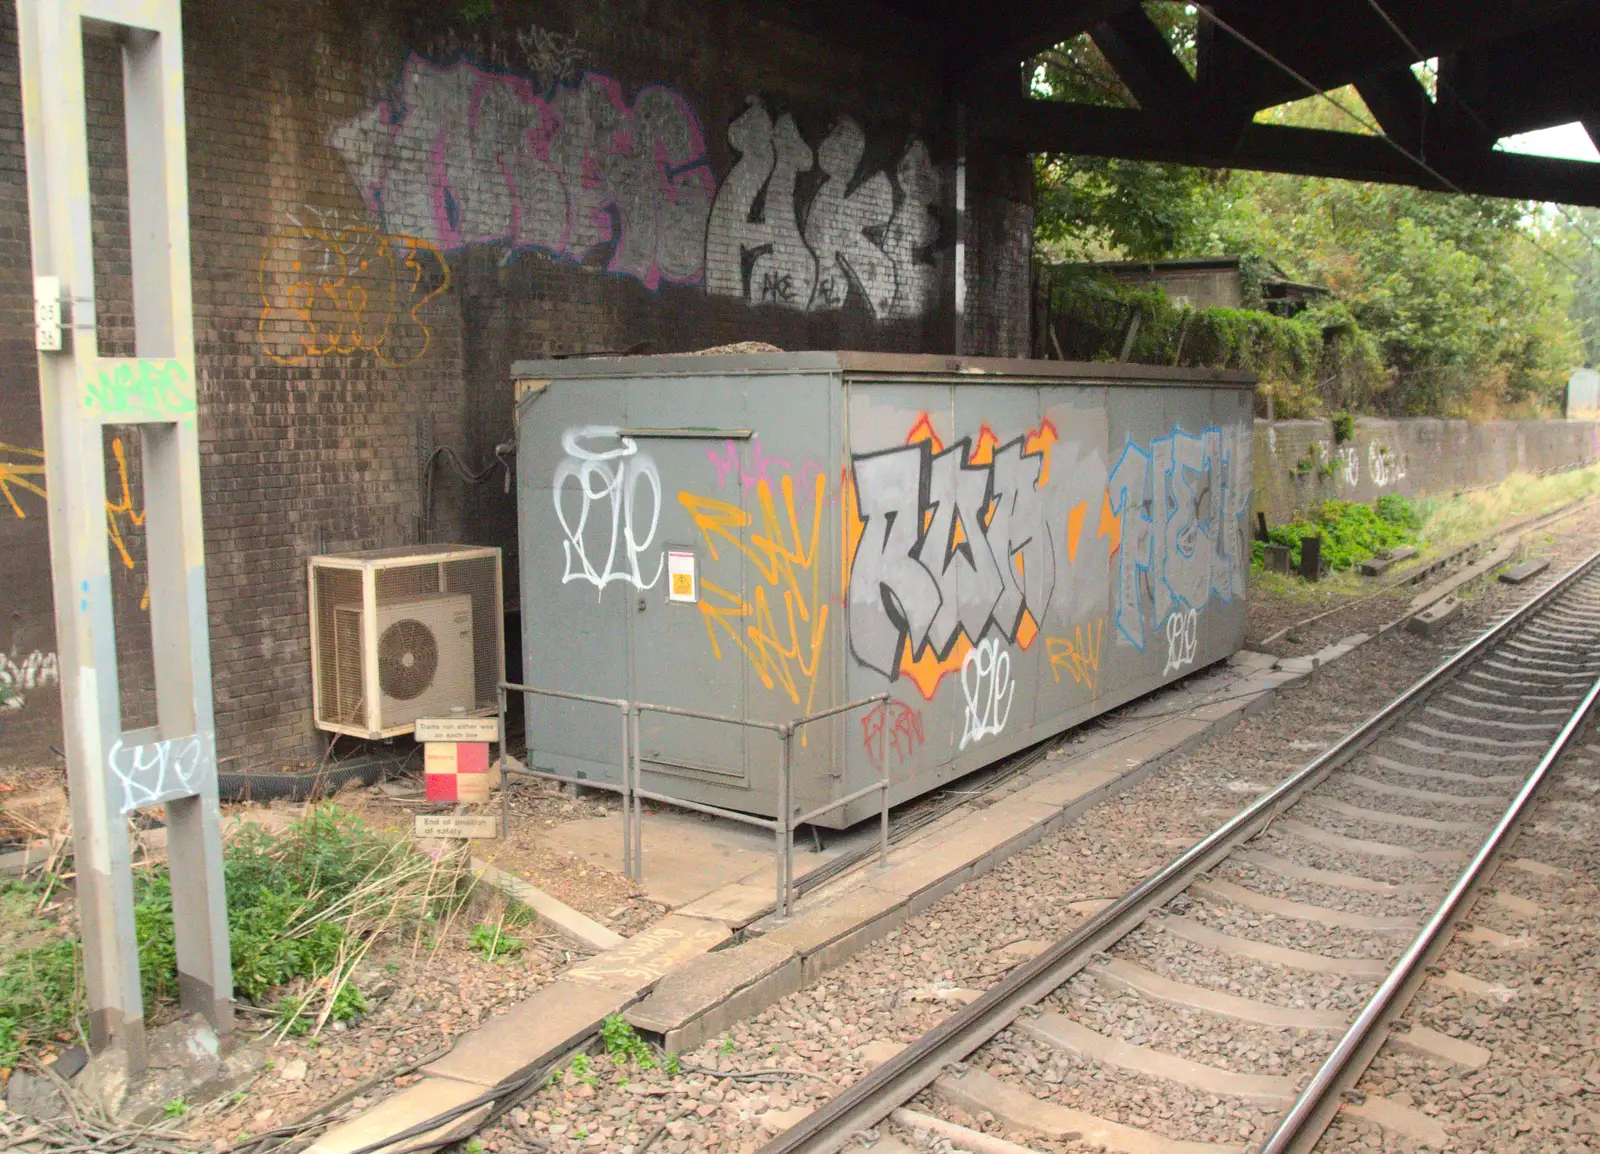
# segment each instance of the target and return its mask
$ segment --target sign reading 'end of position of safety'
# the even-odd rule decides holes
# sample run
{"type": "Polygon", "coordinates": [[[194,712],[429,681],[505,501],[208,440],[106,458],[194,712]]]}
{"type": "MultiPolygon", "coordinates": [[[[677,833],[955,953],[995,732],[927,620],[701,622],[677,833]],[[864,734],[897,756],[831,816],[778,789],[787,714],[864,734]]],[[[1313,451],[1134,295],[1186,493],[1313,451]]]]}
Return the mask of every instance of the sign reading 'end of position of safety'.
{"type": "Polygon", "coordinates": [[[432,802],[478,803],[487,801],[489,796],[489,747],[487,742],[427,742],[424,749],[426,800],[432,802]]]}
{"type": "Polygon", "coordinates": [[[414,817],[414,834],[420,838],[453,838],[476,839],[493,838],[499,835],[499,819],[493,815],[435,814],[419,814],[414,817]]]}

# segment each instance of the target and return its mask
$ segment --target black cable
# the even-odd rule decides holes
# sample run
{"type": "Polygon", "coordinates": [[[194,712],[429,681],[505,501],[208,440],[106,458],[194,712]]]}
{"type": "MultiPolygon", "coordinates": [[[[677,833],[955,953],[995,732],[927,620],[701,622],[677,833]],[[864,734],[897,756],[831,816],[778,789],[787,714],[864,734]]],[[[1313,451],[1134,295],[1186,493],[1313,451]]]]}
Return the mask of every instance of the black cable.
{"type": "Polygon", "coordinates": [[[488,480],[497,467],[505,469],[507,492],[513,468],[503,455],[514,450],[514,440],[509,438],[493,447],[491,462],[482,469],[474,472],[463,460],[458,452],[451,446],[439,446],[427,457],[422,469],[423,493],[423,535],[431,533],[433,505],[433,477],[436,462],[443,458],[460,480],[469,485],[479,485],[488,480]]]}

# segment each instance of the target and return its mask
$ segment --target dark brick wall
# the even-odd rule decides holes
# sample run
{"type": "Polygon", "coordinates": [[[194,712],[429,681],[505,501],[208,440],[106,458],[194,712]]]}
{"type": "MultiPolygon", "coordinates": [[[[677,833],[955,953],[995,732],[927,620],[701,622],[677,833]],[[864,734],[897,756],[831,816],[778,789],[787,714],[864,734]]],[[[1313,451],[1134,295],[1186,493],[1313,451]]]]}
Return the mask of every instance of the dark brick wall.
{"type": "MultiPolygon", "coordinates": [[[[509,364],[520,357],[637,347],[666,352],[754,338],[784,347],[949,351],[953,340],[953,141],[940,60],[917,26],[866,6],[792,8],[737,0],[497,1],[493,20],[475,26],[452,3],[269,0],[250,6],[203,2],[184,5],[193,279],[211,636],[220,754],[229,764],[271,766],[313,753],[305,563],[315,553],[412,543],[422,530],[422,445],[452,446],[475,469],[510,432],[509,364]]],[[[0,468],[27,466],[40,443],[13,6],[0,2],[0,445],[0,468]]],[[[1025,163],[973,170],[967,351],[1024,354],[1031,203],[1025,163]]],[[[91,59],[91,119],[102,348],[119,352],[129,339],[126,195],[115,57],[91,59]]],[[[21,517],[0,494],[0,652],[17,661],[53,651],[43,500],[12,484],[21,517]]],[[[131,500],[111,517],[134,565],[113,554],[127,716],[148,707],[148,634],[141,617],[143,566],[136,436],[124,436],[131,500]]],[[[513,504],[499,471],[472,487],[441,465],[433,470],[431,538],[504,546],[508,592],[516,589],[513,504]]],[[[44,676],[22,710],[0,713],[0,760],[37,760],[59,726],[57,697],[44,676]]],[[[120,504],[121,474],[108,460],[108,494],[120,504]]]]}

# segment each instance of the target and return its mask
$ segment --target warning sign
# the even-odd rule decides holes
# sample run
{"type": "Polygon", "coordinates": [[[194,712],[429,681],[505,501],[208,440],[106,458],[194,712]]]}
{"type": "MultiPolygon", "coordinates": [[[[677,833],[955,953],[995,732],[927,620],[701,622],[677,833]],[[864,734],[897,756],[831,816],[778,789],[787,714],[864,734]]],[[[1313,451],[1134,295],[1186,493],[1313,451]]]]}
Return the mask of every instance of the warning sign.
{"type": "Polygon", "coordinates": [[[418,718],[415,722],[414,739],[419,742],[495,742],[499,740],[498,719],[494,717],[446,717],[442,718],[418,718]]]}
{"type": "Polygon", "coordinates": [[[420,838],[493,838],[499,836],[499,819],[492,815],[471,815],[442,814],[438,815],[415,815],[414,820],[414,835],[420,838]]]}
{"type": "Polygon", "coordinates": [[[667,567],[669,580],[668,595],[670,601],[694,603],[698,601],[695,567],[695,555],[691,552],[669,551],[667,555],[667,567]]]}
{"type": "Polygon", "coordinates": [[[429,742],[424,745],[425,795],[429,802],[486,802],[489,795],[489,769],[488,742],[429,742]]]}

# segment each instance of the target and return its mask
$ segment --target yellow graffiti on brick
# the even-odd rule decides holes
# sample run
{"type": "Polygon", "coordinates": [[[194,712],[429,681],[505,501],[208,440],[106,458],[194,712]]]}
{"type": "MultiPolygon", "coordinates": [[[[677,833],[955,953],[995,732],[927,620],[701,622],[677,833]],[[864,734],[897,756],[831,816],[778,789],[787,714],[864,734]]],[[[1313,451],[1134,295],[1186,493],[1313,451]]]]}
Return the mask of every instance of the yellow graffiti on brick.
{"type": "Polygon", "coordinates": [[[36,477],[42,481],[45,471],[43,452],[0,442],[0,495],[3,495],[17,518],[25,519],[27,514],[18,501],[13,489],[32,493],[43,499],[47,494],[41,484],[29,479],[36,477]],[[18,460],[5,458],[23,458],[18,460]]]}
{"type": "Polygon", "coordinates": [[[1075,682],[1088,688],[1092,696],[1097,694],[1104,624],[1103,619],[1097,619],[1085,625],[1075,625],[1073,637],[1046,637],[1046,647],[1055,681],[1060,684],[1063,669],[1069,673],[1075,682]]]}
{"type": "Polygon", "coordinates": [[[420,237],[387,234],[368,225],[338,228],[298,227],[271,234],[265,244],[258,271],[261,307],[257,331],[265,356],[281,364],[299,364],[328,355],[370,353],[383,365],[400,367],[420,361],[432,344],[432,332],[424,315],[428,305],[451,286],[450,267],[436,246],[420,237]]]}
{"type": "MultiPolygon", "coordinates": [[[[109,544],[126,568],[132,570],[137,566],[127,544],[125,534],[144,525],[147,513],[134,507],[125,449],[121,438],[113,438],[110,446],[115,469],[114,494],[109,491],[105,503],[109,544]]],[[[0,442],[0,489],[17,518],[26,520],[27,512],[18,502],[12,486],[46,500],[47,492],[43,485],[28,478],[36,478],[42,481],[45,474],[43,451],[19,447],[0,442]],[[21,463],[4,458],[24,458],[21,463]]],[[[149,609],[149,590],[147,585],[141,597],[140,609],[149,609]]]]}
{"type": "Polygon", "coordinates": [[[715,657],[722,658],[719,630],[741,649],[767,690],[778,688],[796,705],[811,711],[829,607],[822,598],[819,558],[826,479],[820,473],[815,479],[815,491],[808,539],[803,533],[795,502],[793,477],[785,475],[781,481],[783,510],[777,508],[769,482],[763,478],[755,488],[762,521],[758,532],[750,515],[735,504],[680,491],[679,499],[702,534],[710,560],[720,560],[721,550],[732,548],[749,560],[761,577],[750,599],[717,583],[709,574],[702,578],[703,596],[699,604],[715,657]]]}

